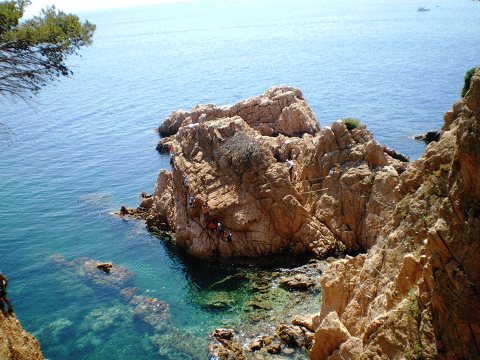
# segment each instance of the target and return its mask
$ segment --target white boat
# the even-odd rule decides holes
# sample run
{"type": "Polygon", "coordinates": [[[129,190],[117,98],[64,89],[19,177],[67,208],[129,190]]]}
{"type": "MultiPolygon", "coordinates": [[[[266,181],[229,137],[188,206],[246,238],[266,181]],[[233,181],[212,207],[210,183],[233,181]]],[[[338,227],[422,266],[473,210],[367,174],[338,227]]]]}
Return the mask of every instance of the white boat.
{"type": "Polygon", "coordinates": [[[426,5],[426,0],[425,2],[425,6],[423,7],[418,7],[417,11],[421,11],[422,12],[431,10],[429,9],[431,8],[427,8],[426,5]]]}

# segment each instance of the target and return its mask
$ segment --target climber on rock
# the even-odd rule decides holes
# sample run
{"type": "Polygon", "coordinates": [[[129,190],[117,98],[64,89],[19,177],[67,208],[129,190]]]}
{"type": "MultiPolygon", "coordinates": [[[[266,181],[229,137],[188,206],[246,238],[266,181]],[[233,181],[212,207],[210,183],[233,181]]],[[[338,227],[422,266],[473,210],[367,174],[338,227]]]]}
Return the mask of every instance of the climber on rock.
{"type": "Polygon", "coordinates": [[[6,290],[8,284],[8,280],[1,272],[0,274],[0,309],[4,309],[4,302],[7,304],[8,308],[8,312],[12,313],[13,312],[13,308],[11,306],[10,302],[6,296],[7,293],[6,290]]]}
{"type": "Polygon", "coordinates": [[[208,230],[211,231],[215,230],[216,226],[215,223],[211,222],[208,224],[208,230]]]}
{"type": "Polygon", "coordinates": [[[172,153],[170,156],[170,164],[173,165],[174,165],[173,161],[175,156],[176,155],[172,153]]]}
{"type": "Polygon", "coordinates": [[[184,188],[188,188],[188,179],[186,178],[184,178],[183,185],[184,188]]]}
{"type": "Polygon", "coordinates": [[[226,237],[226,241],[229,242],[233,241],[232,240],[232,236],[231,233],[228,233],[226,237]]]}
{"type": "Polygon", "coordinates": [[[209,208],[206,201],[202,206],[202,211],[205,216],[208,216],[209,214],[209,208]]]}
{"type": "Polygon", "coordinates": [[[190,196],[189,201],[189,205],[192,209],[193,208],[195,207],[194,200],[195,202],[195,198],[192,196],[190,196]]]}
{"type": "Polygon", "coordinates": [[[223,235],[224,231],[223,225],[219,222],[218,221],[217,228],[218,233],[220,236],[223,235]]]}
{"type": "Polygon", "coordinates": [[[167,145],[167,150],[170,152],[172,149],[172,144],[170,143],[168,144],[167,145]]]}
{"type": "Polygon", "coordinates": [[[289,167],[290,181],[294,180],[293,179],[293,172],[294,164],[291,160],[287,159],[286,162],[289,167]]]}

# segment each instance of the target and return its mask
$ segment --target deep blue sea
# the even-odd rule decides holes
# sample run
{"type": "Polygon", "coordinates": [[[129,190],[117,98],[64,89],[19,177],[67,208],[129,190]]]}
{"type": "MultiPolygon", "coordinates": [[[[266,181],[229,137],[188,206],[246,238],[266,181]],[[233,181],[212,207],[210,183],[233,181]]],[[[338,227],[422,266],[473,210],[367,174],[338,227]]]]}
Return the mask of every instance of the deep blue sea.
{"type": "Polygon", "coordinates": [[[75,75],[45,87],[30,103],[1,99],[1,123],[7,124],[13,135],[11,142],[2,137],[0,150],[0,269],[10,281],[8,296],[24,328],[39,338],[46,359],[188,359],[177,344],[184,343],[206,350],[207,334],[219,325],[239,325],[243,292],[222,289],[235,305],[223,312],[199,305],[202,297],[210,297],[213,284],[225,275],[189,261],[148,233],[140,221],[126,221],[110,214],[122,205],[137,207],[141,191],[152,192],[159,169],[169,167],[168,158],[155,152],[158,136],[153,130],[174,110],[188,110],[200,103],[229,104],[261,94],[270,86],[284,84],[300,88],[323,127],[344,116],[361,119],[379,142],[417,159],[426,146],[410,137],[442,126],[444,113],[459,98],[465,72],[480,63],[480,2],[465,0],[428,2],[429,12],[416,12],[425,2],[417,0],[282,0],[220,1],[215,0],[85,12],[77,15],[98,25],[93,45],[67,60],[75,75]],[[112,293],[94,287],[79,276],[55,268],[50,257],[59,254],[69,261],[82,256],[129,267],[136,275],[134,284],[145,295],[169,303],[174,334],[142,329],[132,318],[131,309],[112,293]]]}

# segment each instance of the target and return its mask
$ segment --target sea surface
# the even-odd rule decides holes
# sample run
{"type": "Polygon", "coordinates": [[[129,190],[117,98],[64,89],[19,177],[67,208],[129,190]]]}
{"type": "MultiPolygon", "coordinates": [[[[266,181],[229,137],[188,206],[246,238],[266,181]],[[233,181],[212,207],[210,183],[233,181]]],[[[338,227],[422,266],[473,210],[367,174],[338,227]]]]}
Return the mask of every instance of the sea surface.
{"type": "MultiPolygon", "coordinates": [[[[218,326],[239,327],[246,322],[245,303],[251,300],[251,279],[265,276],[257,268],[219,270],[184,258],[174,247],[150,235],[141,221],[126,221],[111,214],[122,206],[137,207],[141,191],[152,192],[159,169],[169,168],[168,158],[154,150],[159,137],[153,130],[174,110],[188,110],[200,103],[229,104],[261,94],[271,86],[283,84],[300,88],[323,127],[343,117],[357,117],[378,141],[415,159],[420,157],[426,145],[410,137],[442,127],[443,115],[460,96],[465,71],[480,64],[480,2],[465,0],[428,2],[429,12],[416,12],[424,1],[362,0],[283,0],[219,1],[215,0],[85,12],[77,15],[98,25],[93,45],[67,60],[75,75],[47,86],[30,102],[1,98],[1,122],[9,127],[11,140],[1,133],[0,150],[0,269],[10,281],[8,295],[24,328],[37,336],[47,359],[206,359],[208,333],[218,326]],[[149,326],[119,294],[89,280],[83,272],[67,264],[78,258],[87,258],[127,266],[134,275],[133,283],[139,294],[167,304],[169,317],[164,327],[149,326]]],[[[312,292],[306,312],[320,309],[321,294],[312,292]]],[[[274,297],[287,299],[295,295],[277,289],[274,280],[270,281],[274,297]]]]}

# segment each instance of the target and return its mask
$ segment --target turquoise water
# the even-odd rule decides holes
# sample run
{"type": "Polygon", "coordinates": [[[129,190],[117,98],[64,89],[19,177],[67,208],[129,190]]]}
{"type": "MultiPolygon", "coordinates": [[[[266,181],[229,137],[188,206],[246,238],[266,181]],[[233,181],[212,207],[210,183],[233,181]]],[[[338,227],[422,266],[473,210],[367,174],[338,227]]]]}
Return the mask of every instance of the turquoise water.
{"type": "MultiPolygon", "coordinates": [[[[169,168],[168,159],[154,151],[159,137],[152,131],[173,110],[190,109],[198,103],[227,104],[261,94],[270,86],[282,84],[300,87],[323,127],[342,117],[354,116],[364,122],[379,142],[415,158],[421,155],[425,146],[409,137],[441,127],[443,114],[459,96],[465,71],[479,64],[478,24],[480,3],[464,0],[453,2],[443,0],[430,4],[431,12],[417,13],[418,1],[293,1],[253,0],[169,4],[83,13],[78,15],[98,25],[94,45],[81,51],[82,56],[68,59],[75,75],[47,87],[31,103],[2,101],[2,122],[10,127],[15,140],[0,142],[0,269],[10,280],[9,297],[24,328],[39,338],[45,356],[50,359],[149,359],[189,358],[177,343],[197,343],[193,348],[206,349],[207,333],[221,324],[238,324],[243,315],[242,304],[248,296],[246,280],[238,284],[239,291],[212,285],[224,278],[219,272],[200,263],[192,264],[170,247],[147,233],[141,222],[123,220],[109,214],[124,204],[132,208],[139,204],[138,195],[143,191],[152,193],[158,169],[169,168]],[[69,271],[57,267],[49,258],[59,253],[68,261],[81,257],[113,262],[130,268],[135,275],[134,283],[143,295],[169,303],[171,316],[170,330],[162,333],[144,329],[132,320],[132,308],[115,293],[95,286],[69,271]],[[223,311],[202,306],[202,297],[210,297],[216,290],[231,296],[229,311],[223,311]],[[179,332],[172,341],[172,328],[179,332]]],[[[221,270],[227,275],[237,273],[237,269],[221,270]]]]}

